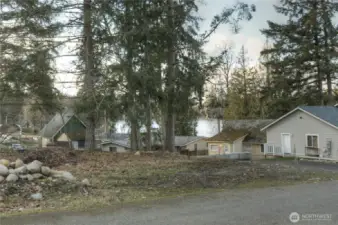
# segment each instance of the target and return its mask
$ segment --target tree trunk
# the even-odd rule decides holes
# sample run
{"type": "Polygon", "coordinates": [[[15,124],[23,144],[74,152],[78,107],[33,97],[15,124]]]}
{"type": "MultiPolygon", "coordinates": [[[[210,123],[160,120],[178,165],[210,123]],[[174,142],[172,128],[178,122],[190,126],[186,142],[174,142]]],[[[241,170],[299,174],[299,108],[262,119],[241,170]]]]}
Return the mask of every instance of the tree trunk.
{"type": "Polygon", "coordinates": [[[146,138],[146,147],[147,151],[151,151],[152,142],[151,135],[152,137],[151,132],[151,127],[152,123],[151,116],[151,108],[150,95],[148,95],[147,108],[147,124],[146,129],[147,129],[146,133],[147,131],[146,138]]]}
{"type": "Polygon", "coordinates": [[[132,2],[127,0],[126,2],[125,0],[125,15],[126,21],[125,32],[127,36],[126,38],[127,58],[126,73],[128,92],[128,118],[131,124],[131,135],[130,139],[131,145],[131,150],[134,151],[138,150],[139,146],[138,141],[138,127],[136,115],[135,98],[135,92],[133,74],[133,38],[130,33],[133,27],[133,19],[131,13],[131,6],[132,2]]]}
{"type": "Polygon", "coordinates": [[[167,109],[166,130],[165,149],[169,151],[175,151],[174,146],[175,124],[175,109],[174,105],[175,97],[175,60],[176,56],[175,47],[175,37],[173,8],[173,0],[167,0],[168,10],[168,15],[167,19],[168,25],[168,30],[169,32],[167,42],[168,51],[167,58],[167,81],[166,85],[167,97],[167,109]]]}
{"type": "MultiPolygon", "coordinates": [[[[86,94],[86,98],[89,102],[94,103],[94,91],[93,70],[94,66],[93,65],[93,50],[92,27],[92,11],[91,7],[92,1],[90,0],[84,0],[84,4],[83,8],[84,14],[84,21],[85,51],[86,71],[84,83],[85,87],[86,94]]],[[[95,110],[91,109],[87,116],[87,124],[85,142],[85,149],[90,150],[95,150],[95,110]]]]}
{"type": "Polygon", "coordinates": [[[323,79],[322,76],[321,62],[320,47],[319,35],[318,26],[318,3],[319,2],[315,1],[313,3],[313,10],[314,10],[316,14],[315,18],[316,20],[314,26],[314,34],[315,52],[316,60],[317,76],[317,80],[318,96],[320,105],[324,105],[323,91],[322,84],[323,79]]]}
{"type": "Polygon", "coordinates": [[[248,93],[247,86],[247,71],[246,64],[247,64],[245,56],[245,50],[244,46],[242,46],[241,53],[241,63],[243,79],[243,85],[244,91],[243,89],[244,94],[243,105],[243,115],[245,119],[247,119],[249,115],[249,107],[248,96],[247,91],[248,93]]]}
{"type": "Polygon", "coordinates": [[[323,23],[324,37],[324,45],[325,53],[324,57],[325,63],[325,71],[327,84],[328,104],[330,105],[334,104],[333,92],[332,87],[332,69],[330,60],[330,56],[332,55],[329,44],[329,40],[331,40],[331,35],[329,35],[328,30],[328,26],[330,26],[330,20],[328,16],[327,7],[325,0],[321,0],[322,9],[323,17],[324,25],[323,23]]]}
{"type": "Polygon", "coordinates": [[[138,150],[138,137],[137,133],[138,129],[137,123],[133,122],[131,124],[131,135],[130,139],[131,145],[131,150],[134,151],[138,150]]]}
{"type": "Polygon", "coordinates": [[[166,138],[166,111],[164,106],[161,113],[161,138],[162,150],[164,151],[166,150],[166,146],[165,142],[166,138]]]}

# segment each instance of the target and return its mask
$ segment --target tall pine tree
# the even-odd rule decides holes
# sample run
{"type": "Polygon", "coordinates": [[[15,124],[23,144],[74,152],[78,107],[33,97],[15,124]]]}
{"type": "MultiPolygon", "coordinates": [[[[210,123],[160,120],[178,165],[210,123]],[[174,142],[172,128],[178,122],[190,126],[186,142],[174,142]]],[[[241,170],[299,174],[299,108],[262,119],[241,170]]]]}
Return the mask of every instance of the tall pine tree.
{"type": "Polygon", "coordinates": [[[264,63],[269,69],[270,86],[265,89],[263,93],[269,93],[271,98],[269,104],[270,117],[276,117],[290,110],[300,104],[307,104],[316,105],[331,104],[333,100],[332,87],[333,81],[335,78],[336,58],[335,49],[337,46],[337,37],[336,26],[333,19],[337,12],[338,8],[338,3],[330,0],[301,0],[297,1],[285,0],[281,0],[279,5],[275,7],[277,13],[282,14],[288,18],[285,24],[278,24],[268,20],[268,28],[261,31],[268,39],[272,41],[272,47],[263,50],[262,54],[266,59],[264,63]]]}

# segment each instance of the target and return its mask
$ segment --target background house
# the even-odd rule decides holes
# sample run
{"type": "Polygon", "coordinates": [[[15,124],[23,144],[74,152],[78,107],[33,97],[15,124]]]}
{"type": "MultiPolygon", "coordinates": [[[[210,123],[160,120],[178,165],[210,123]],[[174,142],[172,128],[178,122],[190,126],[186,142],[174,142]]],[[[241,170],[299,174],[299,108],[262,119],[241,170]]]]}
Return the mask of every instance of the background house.
{"type": "Polygon", "coordinates": [[[125,133],[112,133],[114,134],[110,134],[109,138],[102,140],[101,146],[101,150],[103,151],[112,152],[126,152],[130,151],[131,148],[130,143],[130,135],[125,133]]]}
{"type": "Polygon", "coordinates": [[[185,150],[192,151],[206,151],[207,149],[207,142],[205,141],[205,137],[193,136],[175,136],[175,147],[177,151],[185,150]]]}
{"type": "Polygon", "coordinates": [[[266,136],[265,132],[260,130],[260,129],[273,121],[274,120],[230,120],[228,121],[224,121],[223,126],[223,131],[216,135],[206,140],[208,144],[208,154],[213,155],[226,154],[234,152],[250,152],[253,158],[262,158],[264,155],[264,143],[266,143],[266,136]]]}
{"type": "Polygon", "coordinates": [[[242,143],[243,145],[242,151],[245,152],[250,152],[252,156],[253,159],[257,159],[264,158],[264,145],[266,142],[266,133],[257,129],[253,129],[255,130],[250,130],[248,134],[244,139],[242,143]]]}
{"type": "Polygon", "coordinates": [[[300,106],[286,114],[264,127],[262,130],[266,131],[267,137],[266,154],[285,155],[291,155],[315,157],[320,157],[338,160],[338,108],[333,106],[300,106]]]}
{"type": "Polygon", "coordinates": [[[245,130],[227,129],[229,130],[224,130],[218,134],[210,138],[206,139],[206,141],[208,145],[208,154],[211,155],[222,155],[234,152],[242,152],[242,142],[247,135],[249,131],[245,130]]]}
{"type": "Polygon", "coordinates": [[[40,132],[40,143],[41,147],[45,147],[49,144],[51,144],[68,147],[70,142],[74,149],[80,149],[84,148],[85,144],[85,138],[86,126],[75,114],[73,110],[68,108],[61,113],[56,113],[54,117],[50,120],[48,124],[46,124],[40,132]]]}

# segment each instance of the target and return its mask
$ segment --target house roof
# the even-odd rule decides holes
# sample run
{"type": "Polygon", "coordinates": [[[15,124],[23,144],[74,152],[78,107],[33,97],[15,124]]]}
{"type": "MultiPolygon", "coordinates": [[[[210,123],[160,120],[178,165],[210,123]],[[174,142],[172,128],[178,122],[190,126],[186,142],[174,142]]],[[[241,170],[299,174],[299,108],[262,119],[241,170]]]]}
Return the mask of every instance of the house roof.
{"type": "Polygon", "coordinates": [[[260,129],[265,126],[273,122],[275,120],[271,119],[253,119],[249,120],[225,120],[223,123],[223,129],[227,130],[228,129],[242,129],[249,130],[256,129],[260,129]]]}
{"type": "Polygon", "coordinates": [[[129,141],[130,140],[107,140],[109,141],[105,141],[100,144],[104,145],[109,144],[113,144],[121,146],[127,148],[131,148],[129,141]]]}
{"type": "Polygon", "coordinates": [[[337,129],[338,129],[338,108],[333,106],[299,106],[293,110],[274,121],[261,129],[262,130],[264,130],[273,125],[277,123],[281,120],[287,117],[295,112],[299,110],[313,117],[314,118],[319,120],[337,129]]]}
{"type": "Polygon", "coordinates": [[[251,130],[249,134],[244,138],[243,143],[260,144],[266,143],[266,136],[265,132],[263,132],[258,129],[253,129],[255,130],[251,130]]]}
{"type": "Polygon", "coordinates": [[[109,135],[109,138],[103,141],[102,140],[102,145],[109,144],[115,144],[123,147],[130,148],[131,148],[130,144],[130,140],[129,139],[130,135],[126,133],[114,133],[109,135]]]}
{"type": "MultiPolygon", "coordinates": [[[[69,108],[67,108],[61,113],[56,113],[54,117],[46,124],[40,132],[39,135],[48,138],[53,138],[58,131],[74,116],[76,116],[73,110],[69,108]]],[[[86,125],[77,117],[84,126],[86,125]]]]}
{"type": "Polygon", "coordinates": [[[224,130],[218,134],[214,136],[207,139],[205,140],[208,142],[231,142],[231,143],[236,140],[249,134],[249,131],[244,129],[227,129],[225,130],[224,130]]]}
{"type": "Polygon", "coordinates": [[[180,147],[185,146],[196,141],[203,139],[205,137],[197,136],[175,136],[175,141],[174,143],[176,147],[180,147]]]}

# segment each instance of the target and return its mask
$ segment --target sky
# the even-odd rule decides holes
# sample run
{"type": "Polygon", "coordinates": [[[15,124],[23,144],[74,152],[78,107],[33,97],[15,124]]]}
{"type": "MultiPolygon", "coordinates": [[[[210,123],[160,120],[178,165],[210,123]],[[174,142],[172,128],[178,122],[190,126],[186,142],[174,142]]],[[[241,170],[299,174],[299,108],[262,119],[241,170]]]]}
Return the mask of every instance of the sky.
{"type": "MultiPolygon", "coordinates": [[[[216,32],[211,35],[208,43],[204,46],[204,50],[210,55],[216,55],[222,47],[229,44],[233,46],[235,53],[244,45],[246,49],[251,64],[254,65],[258,62],[259,55],[266,41],[265,37],[261,34],[260,30],[267,27],[267,20],[271,20],[275,22],[282,22],[283,18],[274,11],[273,5],[279,2],[277,0],[242,0],[243,2],[256,5],[256,12],[254,12],[252,20],[248,21],[243,21],[240,23],[241,27],[240,33],[234,34],[229,25],[221,25],[216,32]]],[[[200,16],[205,19],[201,24],[201,32],[208,30],[210,22],[215,14],[219,14],[225,6],[231,6],[238,1],[234,0],[204,0],[204,4],[200,5],[199,12],[200,16]]],[[[69,57],[58,58],[56,62],[57,67],[62,70],[71,70],[74,68],[71,63],[74,58],[69,57]]],[[[56,84],[57,88],[64,93],[71,95],[75,95],[77,91],[76,84],[74,83],[63,84],[56,84]]],[[[59,74],[55,77],[57,81],[76,81],[76,75],[68,74],[59,74]]],[[[63,53],[69,51],[69,46],[63,50],[63,53]]]]}

